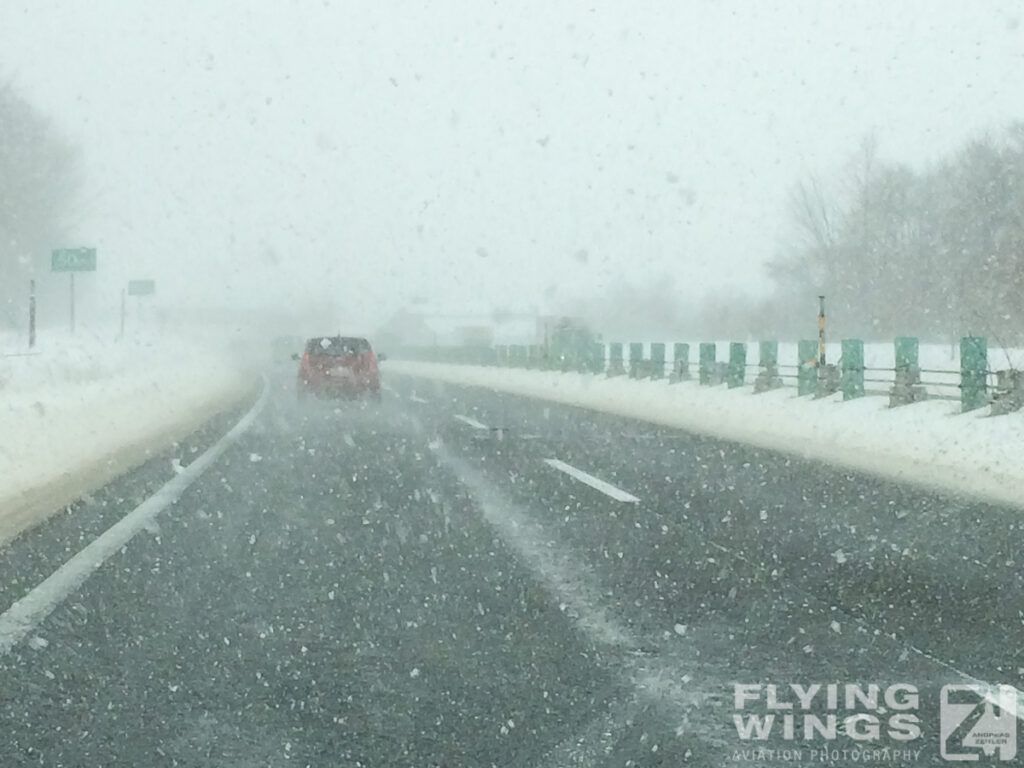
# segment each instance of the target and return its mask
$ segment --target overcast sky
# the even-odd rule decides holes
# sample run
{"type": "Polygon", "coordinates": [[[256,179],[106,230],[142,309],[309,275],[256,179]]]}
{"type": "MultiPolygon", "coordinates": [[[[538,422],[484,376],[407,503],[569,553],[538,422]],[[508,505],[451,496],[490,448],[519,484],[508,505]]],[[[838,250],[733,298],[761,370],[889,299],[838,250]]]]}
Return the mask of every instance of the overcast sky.
{"type": "Polygon", "coordinates": [[[556,303],[562,297],[599,294],[617,280],[674,280],[685,296],[734,284],[753,291],[764,284],[762,265],[786,241],[786,188],[808,172],[836,172],[866,132],[875,130],[883,157],[923,165],[972,137],[1023,118],[1024,32],[1017,2],[637,2],[385,2],[209,0],[186,2],[3,0],[0,4],[0,71],[82,148],[88,173],[78,240],[100,247],[101,278],[156,277],[162,297],[237,304],[257,301],[296,303],[331,295],[364,323],[421,294],[451,307],[556,303]]]}

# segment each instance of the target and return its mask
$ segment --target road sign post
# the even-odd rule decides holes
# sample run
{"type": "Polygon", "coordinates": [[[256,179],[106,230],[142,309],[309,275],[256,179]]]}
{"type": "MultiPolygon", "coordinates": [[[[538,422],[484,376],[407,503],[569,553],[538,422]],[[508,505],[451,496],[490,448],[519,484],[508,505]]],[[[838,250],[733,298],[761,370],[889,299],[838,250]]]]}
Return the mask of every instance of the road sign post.
{"type": "Polygon", "coordinates": [[[75,333],[75,272],[95,271],[97,261],[95,248],[68,248],[53,250],[51,256],[51,272],[68,272],[70,276],[70,321],[71,333],[75,333]]]}
{"type": "Polygon", "coordinates": [[[141,305],[142,297],[151,296],[155,294],[155,281],[151,279],[137,279],[128,281],[127,290],[127,294],[136,297],[137,309],[137,321],[141,326],[141,316],[142,314],[141,305]]]}

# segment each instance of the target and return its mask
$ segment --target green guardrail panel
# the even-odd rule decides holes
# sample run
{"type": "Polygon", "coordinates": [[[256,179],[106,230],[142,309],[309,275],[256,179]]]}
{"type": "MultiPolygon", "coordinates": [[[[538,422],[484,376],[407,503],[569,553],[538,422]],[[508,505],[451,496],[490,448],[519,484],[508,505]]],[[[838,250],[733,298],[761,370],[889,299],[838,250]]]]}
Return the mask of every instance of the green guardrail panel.
{"type": "Polygon", "coordinates": [[[985,406],[988,402],[987,383],[988,362],[987,357],[987,339],[983,337],[962,337],[960,344],[961,376],[961,397],[962,413],[985,406]]]}
{"type": "Polygon", "coordinates": [[[816,394],[818,373],[817,369],[818,349],[818,341],[813,339],[798,340],[798,396],[816,394]]]}
{"type": "Polygon", "coordinates": [[[516,367],[523,368],[528,366],[528,345],[516,345],[515,362],[516,367]]]}
{"type": "Polygon", "coordinates": [[[635,378],[639,375],[642,362],[643,362],[643,343],[639,342],[633,342],[629,344],[629,374],[631,378],[635,378]]]}
{"type": "Polygon", "coordinates": [[[914,367],[919,367],[919,340],[915,337],[897,337],[894,341],[895,367],[898,370],[904,370],[914,367]]]}
{"type": "Polygon", "coordinates": [[[714,376],[714,371],[716,360],[716,345],[712,342],[700,343],[699,350],[699,383],[705,386],[710,385],[714,376]]]}
{"type": "Polygon", "coordinates": [[[678,380],[689,379],[690,374],[689,369],[689,361],[690,345],[687,343],[675,343],[673,346],[673,373],[678,380]]]}
{"type": "Polygon", "coordinates": [[[844,401],[864,397],[864,342],[860,339],[842,339],[841,344],[840,385],[844,401]]]}
{"type": "Polygon", "coordinates": [[[650,346],[651,379],[660,379],[664,377],[665,373],[666,351],[666,344],[659,342],[653,342],[650,346]]]}
{"type": "Polygon", "coordinates": [[[538,368],[540,365],[540,347],[537,345],[529,345],[527,348],[527,356],[526,367],[530,369],[538,368]]]}
{"type": "Polygon", "coordinates": [[[729,359],[726,378],[728,388],[735,388],[743,386],[745,380],[747,344],[739,342],[731,342],[729,350],[729,359]]]}
{"type": "Polygon", "coordinates": [[[759,367],[764,368],[770,365],[778,366],[778,341],[775,340],[759,341],[759,367]]]}
{"type": "Polygon", "coordinates": [[[623,344],[620,342],[614,342],[609,345],[609,357],[612,362],[623,363],[623,344]]]}

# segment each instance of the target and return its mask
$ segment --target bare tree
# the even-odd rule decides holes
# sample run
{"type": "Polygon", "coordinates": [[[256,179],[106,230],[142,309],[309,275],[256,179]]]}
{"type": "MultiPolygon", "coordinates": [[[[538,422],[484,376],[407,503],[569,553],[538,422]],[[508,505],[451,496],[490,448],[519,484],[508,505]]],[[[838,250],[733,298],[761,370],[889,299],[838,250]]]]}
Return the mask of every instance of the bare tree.
{"type": "Polygon", "coordinates": [[[926,334],[939,338],[968,333],[998,334],[1005,339],[1024,339],[1024,314],[1019,297],[1024,293],[1024,126],[1013,125],[1000,140],[984,135],[934,167],[921,171],[878,160],[877,141],[870,134],[861,143],[835,185],[839,202],[829,203],[820,182],[814,177],[794,187],[790,197],[790,214],[795,230],[792,246],[769,265],[778,297],[803,300],[822,289],[831,296],[832,317],[844,322],[844,331],[881,337],[893,334],[926,334]]]}

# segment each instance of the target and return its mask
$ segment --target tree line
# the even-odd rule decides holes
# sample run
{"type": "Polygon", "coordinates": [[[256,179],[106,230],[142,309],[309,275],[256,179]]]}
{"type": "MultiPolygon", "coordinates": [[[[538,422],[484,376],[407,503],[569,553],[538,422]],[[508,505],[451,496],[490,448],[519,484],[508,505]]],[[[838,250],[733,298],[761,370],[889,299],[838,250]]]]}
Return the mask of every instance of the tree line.
{"type": "Polygon", "coordinates": [[[49,272],[50,251],[61,242],[73,212],[80,185],[79,162],[76,149],[55,129],[49,121],[8,83],[0,85],[0,327],[12,327],[24,323],[23,313],[29,280],[49,272]]]}
{"type": "Polygon", "coordinates": [[[967,334],[990,335],[997,343],[1024,344],[1024,124],[1016,124],[998,134],[981,137],[923,170],[880,160],[875,138],[865,137],[843,173],[827,184],[812,176],[794,185],[788,201],[794,236],[791,245],[768,265],[775,293],[763,310],[765,321],[783,322],[783,308],[797,302],[804,307],[818,292],[827,295],[830,320],[844,334],[876,339],[908,334],[936,341],[951,340],[967,334]]]}
{"type": "Polygon", "coordinates": [[[1024,122],[994,134],[978,138],[922,169],[881,159],[876,138],[867,135],[834,174],[810,175],[794,184],[788,193],[785,233],[774,257],[767,264],[767,289],[756,296],[736,288],[708,293],[697,299],[686,299],[672,275],[649,276],[643,283],[614,285],[599,299],[577,301],[571,309],[598,327],[614,329],[619,335],[658,334],[686,339],[783,339],[816,338],[817,295],[826,295],[829,338],[855,337],[882,342],[902,334],[933,342],[954,342],[965,334],[990,336],[992,346],[1024,346],[1024,122]]]}

